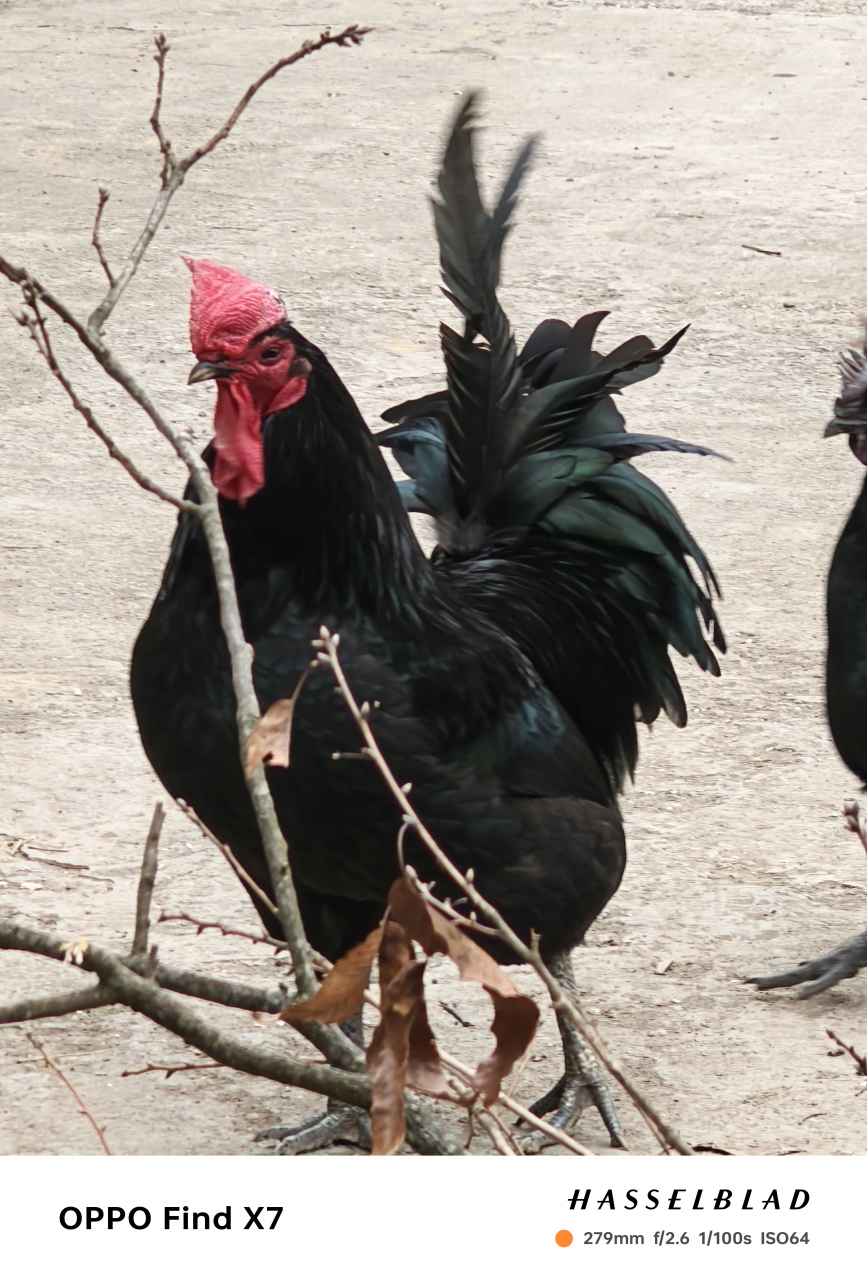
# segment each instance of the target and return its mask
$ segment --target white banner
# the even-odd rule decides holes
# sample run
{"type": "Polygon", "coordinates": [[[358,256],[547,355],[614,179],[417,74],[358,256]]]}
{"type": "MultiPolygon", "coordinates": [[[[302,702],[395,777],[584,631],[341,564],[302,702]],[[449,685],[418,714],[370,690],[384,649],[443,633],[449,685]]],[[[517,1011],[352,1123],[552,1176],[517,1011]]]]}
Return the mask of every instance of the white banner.
{"type": "Polygon", "coordinates": [[[260,1275],[267,1265],[277,1277],[303,1271],[310,1280],[346,1280],[354,1274],[400,1276],[405,1280],[585,1275],[644,1277],[785,1275],[790,1280],[864,1266],[860,1231],[867,1157],[650,1158],[353,1158],[308,1156],[299,1158],[7,1158],[0,1165],[0,1227],[5,1271],[64,1280],[136,1279],[184,1276],[260,1275]]]}

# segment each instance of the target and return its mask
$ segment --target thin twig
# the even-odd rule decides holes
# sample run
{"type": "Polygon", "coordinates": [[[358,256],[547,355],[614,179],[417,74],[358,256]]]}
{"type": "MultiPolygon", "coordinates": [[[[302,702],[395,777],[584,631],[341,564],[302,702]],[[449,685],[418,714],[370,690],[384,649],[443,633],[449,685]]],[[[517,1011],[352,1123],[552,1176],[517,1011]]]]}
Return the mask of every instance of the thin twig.
{"type": "Polygon", "coordinates": [[[99,1125],[80,1095],[59,1066],[46,1051],[41,1043],[31,1033],[25,1033],[28,1040],[42,1056],[47,1066],[54,1071],[74,1097],[82,1114],[87,1118],[93,1127],[107,1156],[111,1156],[112,1154],[105,1137],[103,1128],[99,1125]]]}
{"type": "MultiPolygon", "coordinates": [[[[184,912],[172,913],[162,912],[157,923],[170,922],[186,922],[195,926],[198,934],[210,929],[218,930],[223,936],[235,936],[257,943],[265,944],[278,950],[287,950],[286,941],[263,934],[255,934],[248,931],[231,928],[220,921],[213,922],[203,921],[184,912]]],[[[317,971],[324,974],[333,967],[331,962],[311,948],[311,959],[317,971]]]]}
{"type": "Polygon", "coordinates": [[[151,1064],[139,1069],[121,1071],[121,1078],[131,1077],[146,1074],[152,1072],[165,1072],[165,1080],[170,1079],[173,1074],[189,1071],[194,1071],[212,1069],[224,1069],[227,1064],[216,1062],[209,1062],[205,1063],[183,1064],[172,1065],[168,1064],[151,1064]]]}
{"type": "Polygon", "coordinates": [[[92,236],[92,244],[98,256],[99,261],[108,279],[109,286],[113,286],[115,282],[114,277],[106,258],[101,241],[100,234],[101,221],[104,209],[110,197],[110,193],[106,188],[100,187],[98,194],[98,201],[92,236]]]}
{"type": "Polygon", "coordinates": [[[180,160],[175,157],[169,141],[163,133],[160,117],[164,84],[165,62],[169,49],[164,35],[158,35],[155,40],[158,75],[155,105],[150,122],[159,142],[162,164],[160,189],[148,215],[144,226],[118,274],[103,299],[90,316],[86,326],[94,336],[99,334],[132,279],[163,219],[173,196],[183,183],[190,169],[219,145],[227,137],[250,102],[263,85],[284,69],[332,44],[341,47],[360,43],[370,29],[353,25],[333,36],[326,30],[315,40],[306,41],[298,50],[277,62],[247,89],[225,122],[208,140],[180,160]]]}
{"type": "Polygon", "coordinates": [[[158,69],[157,86],[153,111],[149,122],[156,136],[163,161],[163,165],[160,177],[163,187],[167,183],[174,160],[170,143],[163,131],[161,121],[161,110],[164,86],[166,60],[170,47],[164,33],[159,33],[155,38],[154,43],[157,51],[154,57],[158,69]]]}
{"type": "Polygon", "coordinates": [[[26,303],[31,309],[33,315],[23,312],[14,315],[17,323],[27,330],[44,359],[51,373],[63,388],[75,409],[82,417],[88,427],[105,445],[110,457],[119,462],[135,482],[144,490],[151,493],[180,510],[197,514],[197,505],[176,496],[148,477],[126,453],[120,448],[98,420],[90,407],[81,399],[57,360],[39,304],[41,300],[48,301],[37,282],[25,272],[22,289],[26,303]]]}
{"type": "Polygon", "coordinates": [[[857,834],[864,850],[867,854],[867,826],[861,813],[858,801],[844,803],[843,812],[847,825],[847,829],[857,834]]]}
{"type": "MultiPolygon", "coordinates": [[[[552,1125],[543,1118],[539,1117],[505,1093],[500,1092],[495,1104],[503,1106],[527,1124],[542,1132],[577,1155],[595,1157],[596,1153],[583,1145],[563,1130],[552,1125]]],[[[474,1073],[472,1069],[447,1052],[439,1050],[443,1064],[455,1071],[467,1084],[472,1081],[474,1073]]]]}
{"type": "Polygon", "coordinates": [[[524,1153],[519,1151],[514,1143],[504,1129],[498,1125],[493,1115],[484,1108],[478,1108],[474,1113],[479,1125],[488,1135],[495,1148],[501,1155],[512,1157],[524,1153]]]}
{"type": "Polygon", "coordinates": [[[507,1093],[510,1097],[514,1095],[523,1077],[530,1062],[532,1044],[526,1051],[515,1072],[508,1085],[507,1093]]]}
{"type": "Polygon", "coordinates": [[[461,1027],[468,1028],[472,1028],[473,1024],[465,1019],[453,1008],[445,1002],[441,1000],[439,1002],[441,1008],[451,1016],[461,1027]]]}
{"type": "Polygon", "coordinates": [[[526,1153],[515,1135],[514,1131],[507,1127],[494,1105],[486,1110],[503,1136],[513,1149],[515,1155],[524,1156],[528,1153],[526,1153]]]}
{"type": "Polygon", "coordinates": [[[867,1056],[859,1054],[854,1047],[846,1044],[830,1029],[826,1029],[826,1035],[848,1054],[853,1058],[857,1065],[856,1075],[867,1076],[867,1056]]]}
{"type": "MultiPolygon", "coordinates": [[[[411,803],[407,792],[399,785],[379,747],[368,720],[370,709],[368,705],[359,708],[338,658],[339,636],[321,627],[319,640],[313,643],[319,652],[319,663],[331,667],[336,684],[361,733],[368,750],[405,819],[414,824],[417,836],[442,870],[459,886],[474,908],[489,920],[501,939],[509,945],[520,961],[531,966],[543,981],[549,992],[554,1010],[571,1022],[629,1096],[664,1150],[673,1149],[684,1155],[692,1154],[692,1149],[662,1117],[628,1076],[619,1060],[611,1054],[595,1027],[563,989],[541,958],[537,938],[532,946],[527,946],[500,914],[476,889],[472,875],[464,875],[444,852],[424,825],[411,803]]],[[[442,910],[442,905],[409,867],[406,871],[424,898],[442,910]]]]}
{"type": "Polygon", "coordinates": [[[132,947],[132,955],[142,955],[147,952],[150,921],[149,917],[151,902],[157,871],[159,840],[166,812],[161,802],[156,802],[146,842],[139,882],[137,898],[134,939],[132,947]]]}
{"type": "Polygon", "coordinates": [[[741,247],[748,250],[764,255],[781,257],[782,255],[781,251],[774,251],[746,244],[742,244],[741,247]]]}
{"type": "Polygon", "coordinates": [[[279,920],[279,912],[276,905],[253,879],[235,856],[229,847],[221,842],[210,830],[189,805],[183,799],[177,799],[176,803],[181,810],[215,846],[222,853],[235,873],[275,918],[279,920]]]}
{"type": "Polygon", "coordinates": [[[280,950],[285,950],[287,945],[284,941],[262,934],[255,934],[248,931],[240,930],[230,927],[219,921],[203,921],[184,912],[171,913],[163,911],[160,915],[157,923],[172,922],[184,922],[195,925],[198,935],[207,930],[217,930],[224,936],[238,937],[256,943],[265,944],[280,950]]]}
{"type": "Polygon", "coordinates": [[[315,39],[306,41],[298,50],[277,62],[249,86],[226,121],[214,134],[207,143],[193,151],[185,163],[188,168],[215,149],[217,145],[227,137],[252,99],[265,84],[282,70],[329,45],[335,45],[342,48],[360,45],[366,35],[374,29],[353,24],[336,34],[331,34],[330,30],[325,30],[315,39]]]}

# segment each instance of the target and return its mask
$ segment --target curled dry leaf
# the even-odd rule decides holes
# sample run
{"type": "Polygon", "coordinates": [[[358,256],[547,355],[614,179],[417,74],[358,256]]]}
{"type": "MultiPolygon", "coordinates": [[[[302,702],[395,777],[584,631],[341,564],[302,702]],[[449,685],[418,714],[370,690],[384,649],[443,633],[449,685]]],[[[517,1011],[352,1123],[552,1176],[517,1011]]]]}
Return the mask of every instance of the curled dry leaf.
{"type": "Polygon", "coordinates": [[[388,920],[383,930],[379,954],[381,1005],[380,1020],[367,1052],[367,1060],[372,1080],[370,1115],[372,1138],[372,1155],[391,1155],[401,1146],[405,1133],[403,1095],[409,1059],[411,1030],[423,1000],[423,981],[426,962],[416,960],[409,938],[401,927],[388,920]]]}
{"type": "Polygon", "coordinates": [[[360,1009],[374,958],[378,954],[380,993],[380,1020],[366,1054],[372,1085],[370,1112],[374,1155],[394,1154],[405,1137],[403,1094],[407,1085],[430,1095],[462,1103],[445,1076],[423,996],[426,961],[417,959],[413,943],[417,943],[427,955],[445,954],[455,963],[462,978],[480,983],[492,1000],[495,1009],[491,1030],[495,1039],[494,1053],[478,1066],[471,1084],[489,1106],[497,1099],[502,1081],[526,1051],[535,1033],[539,1015],[535,1002],[520,993],[499,965],[455,924],[423,899],[405,877],[392,884],[386,921],[336,963],[313,998],[286,1007],[278,1017],[286,1022],[340,1023],[360,1009]]]}
{"type": "Polygon", "coordinates": [[[390,918],[403,926],[409,936],[421,946],[427,955],[442,953],[454,961],[462,979],[479,982],[491,998],[495,1013],[491,1028],[495,1041],[495,1049],[491,1056],[479,1065],[473,1079],[473,1086],[481,1095],[486,1105],[491,1105],[497,1098],[502,1080],[531,1044],[539,1018],[538,1009],[532,999],[519,993],[509,978],[496,962],[445,915],[425,902],[406,879],[402,878],[393,884],[389,896],[390,918]]]}
{"type": "Polygon", "coordinates": [[[391,1154],[399,1148],[404,1136],[403,1090],[407,1084],[434,1095],[457,1100],[444,1076],[424,1000],[423,981],[425,962],[416,961],[410,938],[400,926],[391,921],[371,932],[366,939],[341,958],[327,974],[318,992],[311,999],[286,1007],[278,1017],[286,1022],[340,1023],[358,1011],[370,979],[372,962],[378,953],[381,996],[381,1018],[366,1056],[373,1081],[371,1112],[374,1154],[391,1154]]]}
{"type": "Polygon", "coordinates": [[[301,674],[291,698],[279,699],[270,706],[247,739],[244,752],[246,769],[249,774],[261,763],[283,768],[289,768],[292,724],[296,705],[314,663],[301,674]]]}
{"type": "Polygon", "coordinates": [[[87,939],[83,937],[64,945],[63,950],[63,962],[75,965],[81,965],[89,947],[89,943],[87,939]]]}
{"type": "Polygon", "coordinates": [[[252,772],[258,764],[265,763],[277,767],[288,768],[292,718],[294,710],[295,700],[291,698],[278,700],[270,706],[247,739],[245,746],[245,763],[248,774],[252,772]]]}
{"type": "Polygon", "coordinates": [[[304,1022],[313,1021],[330,1024],[343,1022],[357,1012],[361,1006],[365,990],[369,983],[371,966],[380,946],[383,930],[381,925],[369,934],[367,938],[343,956],[324,977],[322,984],[314,996],[309,999],[284,1008],[278,1018],[288,1022],[304,1022]]]}
{"type": "Polygon", "coordinates": [[[429,1023],[423,985],[426,962],[417,960],[408,932],[391,918],[384,925],[379,954],[379,972],[381,999],[380,1020],[368,1049],[367,1058],[372,1080],[371,1109],[372,1153],[386,1155],[398,1150],[404,1136],[403,1089],[407,1085],[431,1095],[457,1102],[462,1101],[450,1086],[444,1074],[434,1035],[429,1023]]]}

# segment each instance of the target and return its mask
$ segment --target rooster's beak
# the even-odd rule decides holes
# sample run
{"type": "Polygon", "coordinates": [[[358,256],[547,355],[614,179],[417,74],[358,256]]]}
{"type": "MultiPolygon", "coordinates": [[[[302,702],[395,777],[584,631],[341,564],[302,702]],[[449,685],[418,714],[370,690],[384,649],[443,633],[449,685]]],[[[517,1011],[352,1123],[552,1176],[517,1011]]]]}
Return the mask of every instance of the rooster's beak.
{"type": "Polygon", "coordinates": [[[188,386],[208,380],[231,376],[236,370],[230,366],[220,363],[200,361],[192,369],[188,378],[188,386]]]}

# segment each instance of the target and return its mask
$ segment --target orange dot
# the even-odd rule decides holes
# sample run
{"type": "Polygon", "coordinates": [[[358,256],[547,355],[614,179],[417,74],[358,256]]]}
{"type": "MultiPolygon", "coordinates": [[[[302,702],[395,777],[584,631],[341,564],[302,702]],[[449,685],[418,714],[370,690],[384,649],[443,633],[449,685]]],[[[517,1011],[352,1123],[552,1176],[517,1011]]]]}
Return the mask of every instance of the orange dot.
{"type": "Polygon", "coordinates": [[[569,1247],[573,1242],[573,1236],[571,1232],[567,1230],[560,1230],[555,1236],[555,1243],[562,1248],[569,1247]]]}

